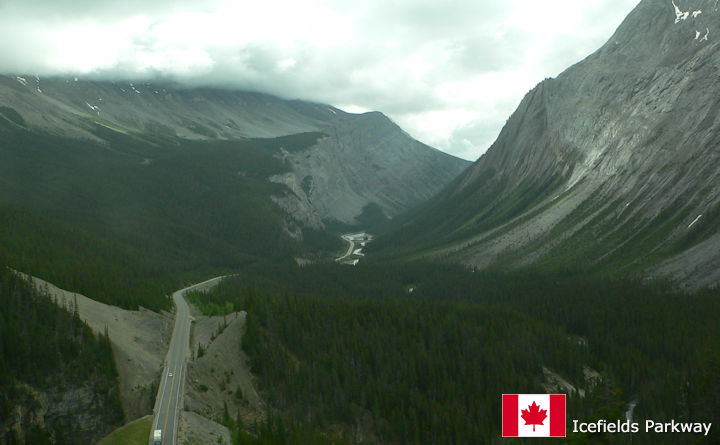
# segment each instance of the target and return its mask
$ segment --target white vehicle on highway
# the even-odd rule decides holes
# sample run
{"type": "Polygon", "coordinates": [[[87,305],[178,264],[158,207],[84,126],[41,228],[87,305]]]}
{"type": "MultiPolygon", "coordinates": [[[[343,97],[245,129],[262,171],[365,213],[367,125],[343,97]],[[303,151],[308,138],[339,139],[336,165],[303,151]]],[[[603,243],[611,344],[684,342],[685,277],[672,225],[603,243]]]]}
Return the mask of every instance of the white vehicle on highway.
{"type": "Polygon", "coordinates": [[[153,445],[161,445],[162,441],[162,432],[160,429],[156,429],[153,433],[153,445]]]}

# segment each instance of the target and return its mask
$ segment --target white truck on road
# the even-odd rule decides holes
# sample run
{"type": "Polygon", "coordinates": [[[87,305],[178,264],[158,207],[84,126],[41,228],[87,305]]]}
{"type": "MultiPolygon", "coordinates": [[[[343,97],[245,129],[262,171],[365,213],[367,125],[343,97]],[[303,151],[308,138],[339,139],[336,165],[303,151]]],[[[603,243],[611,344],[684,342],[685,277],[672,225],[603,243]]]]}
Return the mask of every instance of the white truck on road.
{"type": "Polygon", "coordinates": [[[153,445],[161,445],[162,441],[162,432],[160,429],[156,429],[153,433],[153,445]]]}

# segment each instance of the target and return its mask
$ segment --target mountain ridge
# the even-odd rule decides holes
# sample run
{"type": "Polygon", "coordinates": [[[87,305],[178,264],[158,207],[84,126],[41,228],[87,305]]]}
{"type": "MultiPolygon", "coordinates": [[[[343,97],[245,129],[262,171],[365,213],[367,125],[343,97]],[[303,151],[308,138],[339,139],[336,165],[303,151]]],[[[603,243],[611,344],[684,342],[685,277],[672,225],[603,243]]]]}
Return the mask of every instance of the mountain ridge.
{"type": "Polygon", "coordinates": [[[486,154],[423,208],[416,221],[408,221],[394,234],[377,240],[403,255],[443,257],[477,267],[499,264],[511,266],[579,267],[590,270],[617,270],[670,277],[692,287],[720,282],[720,274],[709,265],[718,261],[717,219],[707,218],[720,207],[718,134],[720,103],[717,98],[718,40],[712,35],[720,21],[716,2],[701,0],[670,1],[644,0],[635,8],[603,47],[554,78],[542,81],[526,95],[486,154]],[[434,231],[433,240],[418,241],[426,231],[434,231]],[[682,260],[694,246],[693,262],[682,260]]]}
{"type": "Polygon", "coordinates": [[[278,154],[295,170],[299,170],[297,183],[314,181],[317,186],[303,197],[289,189],[287,196],[277,196],[285,210],[291,212],[294,219],[313,228],[324,227],[323,221],[335,221],[345,224],[356,224],[365,207],[374,203],[390,218],[430,197],[465,168],[469,163],[416,141],[381,112],[373,112],[356,115],[325,104],[283,99],[266,94],[213,88],[192,88],[155,82],[87,81],[73,78],[16,76],[0,76],[0,121],[7,125],[81,140],[86,139],[105,143],[96,130],[98,125],[115,132],[145,139],[150,143],[175,139],[206,141],[221,140],[245,140],[253,138],[274,138],[307,133],[320,133],[327,136],[318,147],[310,145],[316,158],[307,163],[307,153],[278,154]],[[375,184],[384,184],[377,193],[375,184]]]}

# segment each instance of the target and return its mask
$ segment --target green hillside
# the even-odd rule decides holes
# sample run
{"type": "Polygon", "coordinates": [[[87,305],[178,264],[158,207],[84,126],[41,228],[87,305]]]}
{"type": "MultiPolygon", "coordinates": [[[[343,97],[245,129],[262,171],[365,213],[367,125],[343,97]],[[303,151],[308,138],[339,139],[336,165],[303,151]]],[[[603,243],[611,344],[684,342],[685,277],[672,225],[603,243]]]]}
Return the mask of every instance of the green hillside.
{"type": "MultiPolygon", "coordinates": [[[[717,406],[720,336],[715,319],[720,312],[718,291],[683,295],[660,283],[649,285],[629,280],[603,280],[580,275],[552,275],[524,272],[475,272],[454,266],[412,264],[347,267],[335,265],[318,265],[301,268],[252,267],[202,297],[208,309],[247,310],[248,327],[242,343],[275,419],[266,427],[243,426],[258,437],[275,437],[258,443],[293,443],[294,434],[308,428],[327,433],[342,425],[347,438],[360,436],[386,443],[496,443],[499,435],[500,393],[547,393],[545,366],[586,394],[569,396],[567,413],[575,419],[622,419],[629,403],[636,400],[635,419],[693,419],[697,421],[717,421],[717,406]]],[[[684,435],[638,435],[633,443],[686,444],[697,438],[684,435]]],[[[569,434],[570,443],[615,443],[610,436],[569,434]]]]}
{"type": "Polygon", "coordinates": [[[284,188],[267,180],[269,176],[287,171],[288,167],[275,156],[281,147],[303,148],[314,143],[320,134],[312,133],[277,138],[236,141],[190,141],[152,136],[132,136],[97,127],[95,132],[107,142],[84,141],[5,127],[0,136],[0,214],[7,223],[0,227],[0,251],[5,251],[12,266],[105,302],[133,308],[139,304],[156,309],[168,307],[163,295],[182,281],[235,267],[256,258],[286,258],[327,246],[331,249],[340,244],[332,235],[307,232],[307,243],[300,243],[289,236],[282,228],[284,213],[270,200],[270,194],[284,194],[284,188]]]}
{"type": "Polygon", "coordinates": [[[78,444],[96,440],[114,426],[119,425],[123,419],[118,382],[118,375],[108,335],[96,336],[72,309],[61,308],[46,296],[40,294],[25,281],[2,265],[0,269],[0,420],[0,439],[2,443],[61,444],[78,444]]]}

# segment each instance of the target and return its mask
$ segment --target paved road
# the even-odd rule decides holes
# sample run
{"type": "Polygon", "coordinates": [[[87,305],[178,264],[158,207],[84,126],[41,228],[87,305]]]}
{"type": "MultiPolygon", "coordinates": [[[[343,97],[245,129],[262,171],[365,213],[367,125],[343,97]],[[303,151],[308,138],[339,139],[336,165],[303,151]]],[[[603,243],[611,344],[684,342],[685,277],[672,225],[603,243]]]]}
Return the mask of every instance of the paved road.
{"type": "Polygon", "coordinates": [[[341,256],[335,259],[335,261],[341,261],[350,256],[352,253],[355,245],[353,239],[350,235],[342,235],[341,238],[346,241],[349,245],[347,250],[344,255],[341,256]]]}
{"type": "Polygon", "coordinates": [[[162,430],[162,445],[176,445],[176,441],[179,419],[179,415],[182,405],[186,367],[186,361],[189,354],[190,315],[188,305],[184,298],[186,292],[194,290],[203,290],[212,287],[221,281],[224,277],[218,277],[187,287],[173,293],[173,299],[177,308],[174,330],[170,343],[156,400],[154,418],[150,436],[151,445],[153,432],[157,429],[162,430]]]}
{"type": "Polygon", "coordinates": [[[345,254],[335,259],[336,262],[341,262],[355,253],[356,242],[368,242],[372,240],[372,235],[370,235],[365,232],[361,232],[353,234],[345,234],[340,237],[349,244],[347,250],[345,254]]]}

